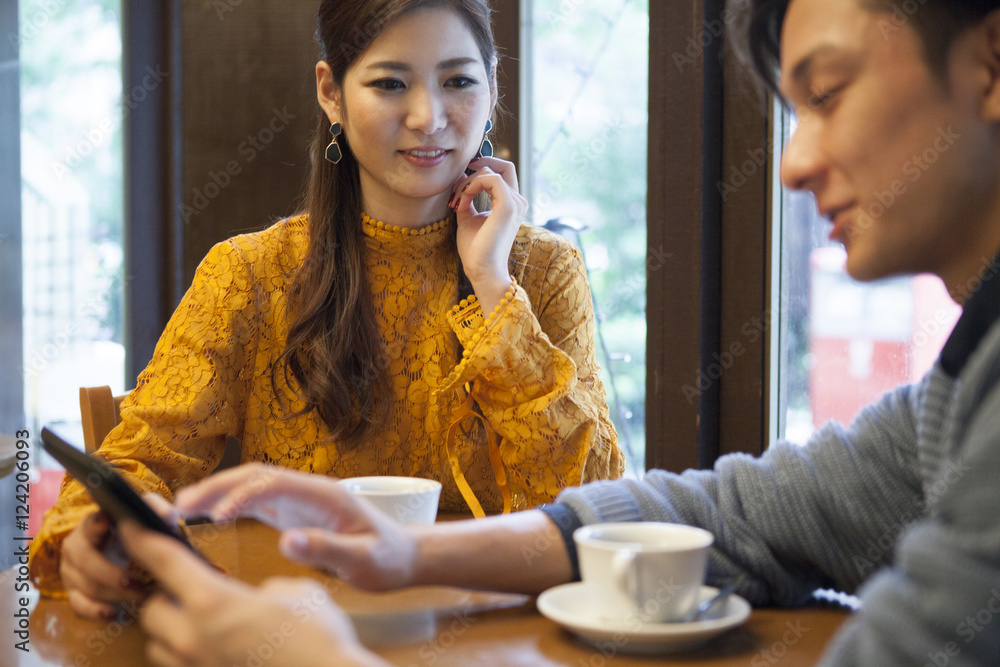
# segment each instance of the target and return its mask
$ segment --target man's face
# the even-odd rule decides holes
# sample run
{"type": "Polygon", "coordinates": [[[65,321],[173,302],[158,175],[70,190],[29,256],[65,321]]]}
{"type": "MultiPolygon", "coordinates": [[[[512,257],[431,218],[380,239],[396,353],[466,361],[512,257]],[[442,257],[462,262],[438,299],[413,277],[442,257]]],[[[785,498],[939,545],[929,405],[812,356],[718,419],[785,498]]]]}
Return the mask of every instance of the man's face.
{"type": "Polygon", "coordinates": [[[813,192],[821,213],[834,224],[830,236],[844,244],[847,252],[847,272],[856,279],[870,280],[901,273],[935,272],[947,281],[976,258],[992,256],[998,247],[974,247],[993,243],[986,230],[997,227],[998,153],[996,127],[984,119],[985,69],[981,67],[981,31],[977,27],[960,36],[952,47],[944,80],[932,72],[925,60],[920,40],[907,18],[866,8],[854,0],[791,0],[782,31],[780,87],[799,117],[799,127],[782,157],[781,178],[786,187],[813,192]]]}

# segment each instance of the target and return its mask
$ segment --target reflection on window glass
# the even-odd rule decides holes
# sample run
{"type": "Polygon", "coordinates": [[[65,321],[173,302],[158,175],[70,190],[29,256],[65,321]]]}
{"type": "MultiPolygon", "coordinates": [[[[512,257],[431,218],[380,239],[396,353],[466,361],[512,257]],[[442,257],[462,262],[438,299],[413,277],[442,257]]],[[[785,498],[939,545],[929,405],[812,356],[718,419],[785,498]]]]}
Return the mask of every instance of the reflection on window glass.
{"type": "Polygon", "coordinates": [[[109,384],[118,394],[123,391],[124,366],[121,286],[122,250],[121,45],[119,0],[21,0],[19,6],[19,52],[21,71],[21,103],[24,372],[25,407],[34,433],[44,424],[60,421],[80,421],[78,387],[109,384]]]}
{"type": "MultiPolygon", "coordinates": [[[[782,190],[775,226],[781,260],[775,263],[779,288],[777,372],[771,375],[777,378],[776,436],[803,444],[815,429],[831,419],[847,425],[861,408],[877,400],[883,393],[903,384],[919,380],[932,367],[960,312],[939,279],[929,275],[894,278],[864,284],[851,279],[844,270],[846,255],[842,245],[828,240],[831,225],[819,216],[813,195],[782,190]]],[[[783,131],[775,133],[782,146],[795,130],[795,118],[785,113],[782,118],[783,131]]]]}
{"type": "Polygon", "coordinates": [[[532,7],[530,118],[522,119],[522,128],[532,137],[530,179],[526,191],[531,201],[533,222],[564,234],[582,248],[588,266],[598,321],[598,354],[612,415],[630,474],[640,474],[644,470],[646,191],[648,36],[648,0],[534,0],[532,7]]]}

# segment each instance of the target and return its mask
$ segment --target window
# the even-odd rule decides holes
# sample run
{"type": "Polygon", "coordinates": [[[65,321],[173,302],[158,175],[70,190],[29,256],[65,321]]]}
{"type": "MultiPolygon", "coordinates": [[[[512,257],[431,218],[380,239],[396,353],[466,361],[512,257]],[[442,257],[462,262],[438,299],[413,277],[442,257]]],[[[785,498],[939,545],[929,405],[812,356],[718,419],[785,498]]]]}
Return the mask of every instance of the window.
{"type": "Polygon", "coordinates": [[[35,426],[55,420],[78,420],[78,386],[109,384],[119,393],[124,387],[121,294],[122,169],[121,150],[121,43],[117,0],[79,0],[64,4],[22,0],[20,10],[21,109],[25,374],[26,405],[35,426]]]}
{"type": "MultiPolygon", "coordinates": [[[[905,383],[916,381],[930,369],[960,314],[960,307],[951,300],[940,279],[930,275],[896,278],[866,284],[854,281],[844,272],[845,253],[841,244],[826,240],[831,225],[819,217],[813,195],[781,189],[775,214],[774,282],[780,307],[772,312],[776,333],[776,378],[771,378],[776,396],[771,436],[803,444],[814,430],[830,419],[847,425],[861,408],[877,400],[883,393],[905,383]]],[[[776,157],[796,129],[796,120],[789,112],[777,107],[776,157]]]]}
{"type": "Polygon", "coordinates": [[[649,16],[648,0],[575,0],[535,0],[529,3],[530,33],[523,41],[522,61],[531,65],[522,69],[520,129],[522,138],[521,184],[531,206],[532,222],[567,236],[584,252],[593,292],[597,325],[597,352],[612,418],[631,474],[640,474],[645,468],[644,404],[645,400],[646,178],[648,46],[649,16]]]}
{"type": "MultiPolygon", "coordinates": [[[[124,358],[122,302],[122,94],[120,8],[118,0],[76,0],[62,4],[39,0],[20,0],[19,9],[20,112],[23,291],[24,403],[31,434],[37,434],[44,423],[79,422],[78,387],[108,384],[116,394],[124,391],[124,358]]],[[[32,530],[36,529],[47,500],[41,496],[58,488],[45,482],[47,459],[39,463],[43,482],[33,488],[32,530]]],[[[59,472],[48,474],[57,485],[59,472]]]]}

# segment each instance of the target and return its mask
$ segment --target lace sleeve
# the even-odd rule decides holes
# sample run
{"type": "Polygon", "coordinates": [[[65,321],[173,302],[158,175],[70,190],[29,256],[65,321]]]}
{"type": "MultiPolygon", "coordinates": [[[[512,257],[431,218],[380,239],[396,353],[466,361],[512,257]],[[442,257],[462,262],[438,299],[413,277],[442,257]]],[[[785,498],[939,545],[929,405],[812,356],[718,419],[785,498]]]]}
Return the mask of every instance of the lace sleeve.
{"type": "MultiPolygon", "coordinates": [[[[247,377],[253,373],[252,350],[256,335],[253,276],[237,239],[216,245],[199,266],[194,281],[171,318],[156,347],[153,358],[122,405],[122,420],[101,446],[96,454],[108,462],[139,492],[153,491],[171,499],[173,491],[206,476],[220,461],[227,435],[238,435],[242,427],[247,377]]],[[[65,481],[57,503],[45,516],[42,526],[31,546],[30,569],[33,581],[43,594],[60,595],[62,586],[58,578],[58,561],[62,540],[85,516],[96,509],[83,487],[73,480],[65,481]]]]}
{"type": "Polygon", "coordinates": [[[596,479],[615,479],[623,473],[623,459],[610,418],[594,350],[593,313],[589,287],[579,251],[564,242],[545,238],[527,250],[527,260],[521,264],[517,281],[494,312],[485,317],[474,297],[457,307],[448,320],[464,348],[463,357],[440,391],[459,391],[468,382],[477,407],[501,437],[500,453],[513,489],[523,494],[528,506],[550,501],[562,488],[596,479]]]}

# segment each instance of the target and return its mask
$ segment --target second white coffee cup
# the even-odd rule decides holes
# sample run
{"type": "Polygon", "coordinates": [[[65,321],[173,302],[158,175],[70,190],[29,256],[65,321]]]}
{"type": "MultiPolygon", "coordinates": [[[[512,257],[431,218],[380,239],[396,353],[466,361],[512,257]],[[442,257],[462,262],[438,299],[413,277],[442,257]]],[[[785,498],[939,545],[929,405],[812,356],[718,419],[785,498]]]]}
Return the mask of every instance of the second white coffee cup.
{"type": "Polygon", "coordinates": [[[712,533],[699,528],[678,524],[651,522],[627,522],[623,523],[593,524],[574,531],[582,579],[592,594],[594,612],[604,619],[614,622],[666,622],[682,620],[695,607],[706,573],[708,550],[714,540],[712,533]]]}
{"type": "Polygon", "coordinates": [[[442,484],[436,481],[422,478],[394,476],[372,476],[341,479],[340,483],[351,493],[365,498],[386,514],[403,524],[431,524],[435,523],[442,484]]]}

